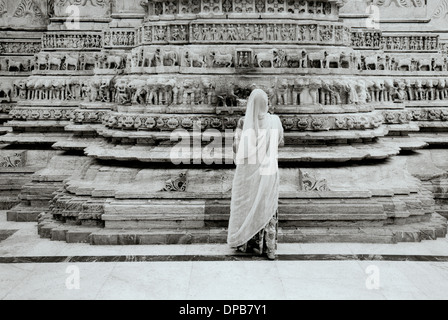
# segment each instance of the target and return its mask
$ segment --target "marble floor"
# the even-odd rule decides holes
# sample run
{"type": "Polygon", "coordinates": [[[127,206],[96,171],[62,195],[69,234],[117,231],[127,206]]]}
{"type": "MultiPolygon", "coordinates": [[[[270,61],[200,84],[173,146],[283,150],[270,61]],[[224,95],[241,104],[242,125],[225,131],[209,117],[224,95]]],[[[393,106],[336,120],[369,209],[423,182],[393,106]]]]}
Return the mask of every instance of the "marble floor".
{"type": "Polygon", "coordinates": [[[6,223],[6,213],[0,211],[0,299],[147,299],[228,300],[350,299],[448,299],[448,239],[418,243],[392,245],[364,244],[283,244],[279,246],[279,260],[273,262],[245,257],[234,257],[234,251],[222,245],[154,246],[98,247],[82,244],[68,244],[38,238],[35,223],[6,223]]]}

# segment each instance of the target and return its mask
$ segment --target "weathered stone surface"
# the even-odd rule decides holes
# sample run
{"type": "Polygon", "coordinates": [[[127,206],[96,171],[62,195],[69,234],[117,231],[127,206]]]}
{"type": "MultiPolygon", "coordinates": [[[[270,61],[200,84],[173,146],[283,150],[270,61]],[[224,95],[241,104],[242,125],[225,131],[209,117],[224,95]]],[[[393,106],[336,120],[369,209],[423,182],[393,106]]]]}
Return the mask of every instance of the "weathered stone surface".
{"type": "Polygon", "coordinates": [[[232,147],[233,133],[245,111],[246,100],[252,89],[261,88],[268,93],[272,110],[280,116],[285,130],[285,147],[280,150],[279,160],[281,168],[280,239],[285,242],[359,241],[378,242],[418,241],[444,236],[447,223],[435,213],[448,216],[447,192],[448,100],[448,55],[445,28],[446,5],[441,1],[372,1],[382,16],[377,30],[367,19],[368,3],[361,1],[253,1],[219,0],[212,3],[202,0],[193,3],[140,0],[122,1],[96,0],[77,3],[81,19],[76,31],[66,29],[69,1],[49,2],[0,0],[0,20],[8,30],[0,31],[0,142],[9,146],[0,148],[0,207],[9,209],[8,218],[22,221],[39,220],[39,234],[60,241],[118,245],[133,244],[219,243],[225,241],[234,168],[232,147]],[[185,144],[192,147],[181,155],[172,153],[179,141],[172,134],[179,129],[191,136],[200,129],[202,136],[185,144]]]}

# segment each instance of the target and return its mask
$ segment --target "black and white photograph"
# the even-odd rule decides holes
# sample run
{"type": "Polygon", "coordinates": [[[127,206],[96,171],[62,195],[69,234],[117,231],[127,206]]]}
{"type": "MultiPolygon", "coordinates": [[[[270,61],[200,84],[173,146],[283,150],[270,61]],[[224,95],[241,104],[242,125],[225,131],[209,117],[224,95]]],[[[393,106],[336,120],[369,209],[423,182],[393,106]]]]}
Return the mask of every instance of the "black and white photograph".
{"type": "Polygon", "coordinates": [[[237,316],[272,318],[281,303],[294,309],[294,300],[448,300],[448,0],[0,0],[0,300],[142,300],[152,302],[152,310],[166,312],[166,318],[231,318],[237,316]]]}

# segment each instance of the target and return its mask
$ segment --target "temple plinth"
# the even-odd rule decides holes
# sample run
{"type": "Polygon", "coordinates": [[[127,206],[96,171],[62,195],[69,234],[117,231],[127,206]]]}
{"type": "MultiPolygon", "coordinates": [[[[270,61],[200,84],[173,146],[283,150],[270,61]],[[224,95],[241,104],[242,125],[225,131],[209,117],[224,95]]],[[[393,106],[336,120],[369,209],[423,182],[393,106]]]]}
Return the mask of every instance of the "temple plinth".
{"type": "MultiPolygon", "coordinates": [[[[5,178],[21,182],[0,194],[10,220],[38,220],[40,236],[67,242],[88,242],[95,245],[203,243],[226,242],[234,168],[232,144],[234,131],[244,114],[247,99],[253,89],[260,88],[268,92],[271,111],[279,115],[285,130],[285,145],[279,152],[281,176],[279,217],[281,242],[353,241],[391,243],[431,239],[446,236],[446,192],[448,129],[448,58],[444,34],[434,26],[436,17],[422,18],[435,5],[412,2],[404,9],[424,26],[421,31],[404,28],[411,22],[385,15],[385,29],[371,23],[366,4],[343,1],[271,0],[117,1],[97,0],[80,5],[80,18],[75,27],[67,22],[69,1],[50,1],[44,6],[29,0],[34,5],[35,29],[19,23],[13,31],[0,31],[0,101],[0,158],[5,178]]],[[[6,16],[17,19],[12,1],[0,0],[7,5],[6,16]]],[[[396,4],[379,2],[375,5],[381,12],[396,4]]]]}

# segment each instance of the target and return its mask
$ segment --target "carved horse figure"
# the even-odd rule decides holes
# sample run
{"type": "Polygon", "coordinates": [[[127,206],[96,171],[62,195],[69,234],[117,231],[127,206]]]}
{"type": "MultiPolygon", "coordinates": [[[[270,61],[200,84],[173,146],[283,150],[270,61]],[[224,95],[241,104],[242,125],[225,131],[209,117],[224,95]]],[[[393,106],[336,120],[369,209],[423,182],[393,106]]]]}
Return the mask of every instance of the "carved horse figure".
{"type": "Polygon", "coordinates": [[[178,63],[178,53],[174,51],[165,51],[163,55],[163,59],[162,64],[169,61],[169,66],[176,66],[178,63]]]}
{"type": "Polygon", "coordinates": [[[191,51],[187,51],[185,54],[185,62],[187,63],[188,67],[194,67],[194,64],[197,63],[203,68],[207,67],[206,57],[203,54],[196,52],[191,51]]]}

